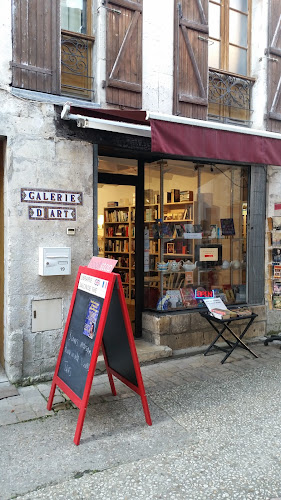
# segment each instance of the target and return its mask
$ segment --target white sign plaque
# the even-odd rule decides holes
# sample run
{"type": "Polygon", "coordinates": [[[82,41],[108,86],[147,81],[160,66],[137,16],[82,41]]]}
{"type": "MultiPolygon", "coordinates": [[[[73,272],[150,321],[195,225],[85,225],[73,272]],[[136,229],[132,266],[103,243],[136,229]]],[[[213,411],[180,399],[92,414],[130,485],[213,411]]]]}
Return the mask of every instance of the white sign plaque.
{"type": "Polygon", "coordinates": [[[62,191],[45,189],[21,188],[21,201],[31,203],[40,203],[40,204],[44,203],[48,204],[52,203],[62,205],[82,205],[83,203],[82,193],[80,192],[62,191]]]}

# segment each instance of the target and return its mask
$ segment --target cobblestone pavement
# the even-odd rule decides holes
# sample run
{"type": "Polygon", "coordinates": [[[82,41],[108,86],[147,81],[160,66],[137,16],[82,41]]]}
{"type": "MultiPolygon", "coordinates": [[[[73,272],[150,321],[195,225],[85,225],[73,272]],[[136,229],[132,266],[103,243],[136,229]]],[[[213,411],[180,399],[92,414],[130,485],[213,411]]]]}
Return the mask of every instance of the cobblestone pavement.
{"type": "Polygon", "coordinates": [[[116,382],[118,397],[110,395],[107,375],[99,375],[94,381],[80,446],[72,444],[79,410],[57,389],[52,412],[46,411],[46,402],[50,388],[50,383],[18,388],[19,395],[0,400],[0,498],[4,500],[13,498],[32,499],[108,499],[113,500],[156,499],[218,500],[222,499],[281,500],[281,440],[279,428],[281,417],[281,357],[280,344],[271,344],[266,347],[262,343],[251,346],[259,357],[255,360],[249,353],[237,348],[225,364],[221,365],[222,353],[216,353],[206,357],[199,355],[168,360],[141,367],[153,423],[152,427],[146,426],[139,397],[120,382],[116,382]]]}

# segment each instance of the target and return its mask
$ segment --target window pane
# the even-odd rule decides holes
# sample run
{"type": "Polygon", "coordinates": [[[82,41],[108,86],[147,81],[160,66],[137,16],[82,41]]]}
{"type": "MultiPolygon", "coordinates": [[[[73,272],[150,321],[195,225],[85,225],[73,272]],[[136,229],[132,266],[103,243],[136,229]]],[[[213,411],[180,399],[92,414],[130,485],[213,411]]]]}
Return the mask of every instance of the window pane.
{"type": "Polygon", "coordinates": [[[219,42],[212,40],[209,44],[209,51],[208,55],[209,61],[209,67],[218,68],[219,70],[220,66],[220,42],[219,42]]]}
{"type": "Polygon", "coordinates": [[[199,166],[195,170],[193,164],[188,162],[169,160],[167,166],[147,165],[145,171],[146,204],[144,217],[145,223],[145,245],[144,268],[145,278],[144,301],[145,307],[162,311],[190,309],[203,307],[202,297],[213,295],[220,298],[227,304],[244,303],[246,299],[247,183],[247,169],[233,166],[199,166]],[[159,188],[163,174],[163,190],[159,188]],[[162,169],[162,176],[158,168],[162,169]]]}
{"type": "Polygon", "coordinates": [[[61,29],[67,30],[79,33],[86,33],[87,29],[86,28],[86,8],[87,0],[61,0],[61,29]]]}
{"type": "Polygon", "coordinates": [[[229,35],[229,39],[230,43],[242,46],[247,47],[247,27],[248,19],[245,15],[238,13],[234,11],[229,11],[229,22],[230,26],[229,35]]]}
{"type": "Polygon", "coordinates": [[[209,36],[215,38],[220,39],[220,17],[221,7],[210,2],[209,7],[209,36]]]}
{"type": "Polygon", "coordinates": [[[243,75],[247,75],[247,51],[243,49],[237,47],[231,46],[229,46],[229,71],[243,75]]]}
{"type": "Polygon", "coordinates": [[[232,8],[245,12],[249,11],[248,10],[248,0],[230,0],[230,8],[232,8]]]}

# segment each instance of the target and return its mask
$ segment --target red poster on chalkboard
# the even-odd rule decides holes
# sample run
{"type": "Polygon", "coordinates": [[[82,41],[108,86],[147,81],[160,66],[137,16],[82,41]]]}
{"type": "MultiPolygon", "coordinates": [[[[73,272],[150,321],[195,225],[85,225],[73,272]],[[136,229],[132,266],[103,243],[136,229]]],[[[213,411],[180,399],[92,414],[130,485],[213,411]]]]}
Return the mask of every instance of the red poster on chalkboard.
{"type": "Polygon", "coordinates": [[[121,280],[120,274],[108,273],[86,267],[79,267],[66,324],[57,362],[48,402],[47,409],[51,411],[56,385],[60,388],[73,402],[80,410],[74,438],[74,444],[79,445],[98,356],[101,346],[102,349],[112,394],[116,395],[113,375],[120,380],[139,395],[140,395],[147,424],[152,424],[135,345],[121,280]]]}

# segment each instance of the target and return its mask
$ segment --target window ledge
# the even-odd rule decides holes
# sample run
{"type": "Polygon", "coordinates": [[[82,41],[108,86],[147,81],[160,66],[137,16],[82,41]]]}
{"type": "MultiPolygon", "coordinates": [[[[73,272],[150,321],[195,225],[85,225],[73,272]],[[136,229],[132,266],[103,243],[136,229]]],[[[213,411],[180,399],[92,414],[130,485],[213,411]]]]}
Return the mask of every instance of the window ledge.
{"type": "Polygon", "coordinates": [[[45,93],[23,89],[12,87],[11,90],[11,94],[16,97],[23,98],[29,100],[37,101],[42,103],[46,103],[55,105],[59,105],[63,106],[67,102],[71,102],[71,104],[75,106],[91,108],[94,109],[99,108],[102,106],[98,103],[91,102],[84,100],[66,96],[63,96],[45,93]]]}

